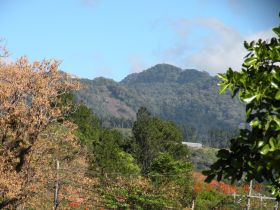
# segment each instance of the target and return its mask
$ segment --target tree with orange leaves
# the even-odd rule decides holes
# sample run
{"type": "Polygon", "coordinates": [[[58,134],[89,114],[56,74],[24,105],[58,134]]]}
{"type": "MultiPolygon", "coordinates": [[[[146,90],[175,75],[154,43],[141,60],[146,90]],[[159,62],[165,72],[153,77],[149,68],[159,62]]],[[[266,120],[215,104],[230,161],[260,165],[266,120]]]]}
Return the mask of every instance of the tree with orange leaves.
{"type": "Polygon", "coordinates": [[[33,169],[24,166],[31,164],[27,160],[27,158],[37,140],[39,135],[52,123],[61,118],[68,107],[61,109],[60,102],[61,95],[68,91],[75,90],[79,85],[71,77],[59,71],[59,62],[55,60],[45,60],[41,62],[37,61],[31,64],[26,57],[22,57],[14,62],[9,62],[2,58],[6,56],[0,56],[0,149],[0,208],[4,208],[7,205],[16,205],[24,196],[19,196],[15,191],[19,192],[27,184],[31,178],[29,173],[33,169]]]}

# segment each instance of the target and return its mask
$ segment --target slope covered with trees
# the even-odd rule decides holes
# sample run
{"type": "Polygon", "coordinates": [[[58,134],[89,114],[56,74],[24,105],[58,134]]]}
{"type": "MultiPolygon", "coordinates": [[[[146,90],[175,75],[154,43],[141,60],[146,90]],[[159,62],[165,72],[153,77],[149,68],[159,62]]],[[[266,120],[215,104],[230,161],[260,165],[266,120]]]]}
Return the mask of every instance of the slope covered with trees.
{"type": "Polygon", "coordinates": [[[151,68],[140,73],[135,73],[127,76],[126,78],[119,82],[103,78],[97,78],[93,80],[88,80],[82,79],[83,88],[77,92],[77,96],[78,100],[83,101],[102,119],[102,124],[106,127],[132,127],[132,123],[135,119],[137,110],[142,106],[147,107],[153,115],[159,116],[165,119],[174,121],[183,129],[185,139],[189,141],[199,141],[212,146],[217,146],[214,142],[221,141],[217,145],[223,144],[224,138],[230,138],[233,130],[243,122],[244,116],[243,105],[237,100],[233,100],[229,93],[222,96],[218,95],[217,77],[212,77],[207,72],[203,72],[192,69],[183,70],[177,67],[166,64],[159,64],[151,68]]]}

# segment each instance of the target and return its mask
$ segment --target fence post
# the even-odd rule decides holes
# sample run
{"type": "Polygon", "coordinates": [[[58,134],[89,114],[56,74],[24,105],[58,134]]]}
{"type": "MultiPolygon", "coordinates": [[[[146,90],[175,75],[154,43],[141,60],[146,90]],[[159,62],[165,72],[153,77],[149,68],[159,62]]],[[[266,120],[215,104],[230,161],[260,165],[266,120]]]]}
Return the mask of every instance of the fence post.
{"type": "Polygon", "coordinates": [[[279,202],[277,200],[276,203],[274,207],[274,210],[278,210],[278,206],[279,202]]]}
{"type": "Polygon", "coordinates": [[[250,201],[252,189],[252,179],[250,182],[249,191],[247,197],[247,199],[246,210],[249,210],[250,208],[250,201]]]}
{"type": "Polygon", "coordinates": [[[195,206],[195,200],[192,201],[192,206],[191,210],[194,210],[195,206]]]}
{"type": "Polygon", "coordinates": [[[53,209],[56,210],[58,209],[59,201],[58,197],[60,184],[59,181],[59,162],[60,161],[56,160],[56,177],[55,184],[54,189],[55,187],[54,196],[54,205],[53,209]]]}
{"type": "Polygon", "coordinates": [[[263,208],[263,198],[261,194],[260,196],[260,200],[261,208],[260,209],[262,210],[263,208]]]}

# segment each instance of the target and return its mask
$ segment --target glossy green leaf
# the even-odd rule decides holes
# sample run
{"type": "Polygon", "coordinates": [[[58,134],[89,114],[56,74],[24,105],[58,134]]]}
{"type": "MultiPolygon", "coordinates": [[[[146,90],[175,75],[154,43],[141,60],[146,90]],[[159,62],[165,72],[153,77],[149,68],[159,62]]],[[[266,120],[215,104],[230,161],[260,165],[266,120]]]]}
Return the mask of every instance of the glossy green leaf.
{"type": "Polygon", "coordinates": [[[272,71],[272,73],[273,77],[278,81],[280,81],[280,74],[277,70],[276,72],[274,68],[272,71]]]}
{"type": "Polygon", "coordinates": [[[280,90],[278,90],[275,96],[275,99],[280,100],[280,90]]]}
{"type": "Polygon", "coordinates": [[[269,144],[271,148],[270,151],[274,151],[275,149],[275,145],[276,141],[275,138],[272,137],[271,139],[270,137],[269,144]]]}
{"type": "Polygon", "coordinates": [[[246,162],[248,163],[248,164],[251,168],[255,168],[255,167],[251,161],[246,162]]]}
{"type": "Polygon", "coordinates": [[[276,27],[272,29],[274,33],[276,33],[279,37],[280,35],[280,27],[276,27]]]}
{"type": "Polygon", "coordinates": [[[257,168],[257,172],[259,173],[263,170],[263,166],[259,165],[257,168]]]}
{"type": "Polygon", "coordinates": [[[276,117],[273,118],[273,119],[277,124],[280,128],[280,119],[276,117]]]}
{"type": "Polygon", "coordinates": [[[245,65],[248,66],[255,65],[257,61],[257,58],[253,57],[249,57],[251,58],[247,58],[244,62],[245,65]]]}
{"type": "Polygon", "coordinates": [[[227,80],[227,78],[225,74],[220,73],[216,75],[219,76],[217,77],[225,81],[227,80]]]}
{"type": "Polygon", "coordinates": [[[248,98],[244,98],[243,101],[246,103],[251,103],[256,97],[256,95],[248,98]]]}
{"type": "Polygon", "coordinates": [[[278,88],[278,85],[274,82],[272,80],[271,84],[274,88],[278,88]]]}
{"type": "Polygon", "coordinates": [[[270,148],[268,144],[267,144],[261,149],[260,153],[263,155],[265,155],[269,152],[270,148]]]}
{"type": "Polygon", "coordinates": [[[254,120],[250,122],[250,126],[252,127],[255,127],[259,125],[259,121],[258,120],[254,120]]]}
{"type": "Polygon", "coordinates": [[[258,148],[262,147],[264,145],[264,141],[259,141],[258,144],[258,148]]]}
{"type": "Polygon", "coordinates": [[[220,92],[218,93],[223,94],[229,86],[229,84],[226,84],[222,83],[218,85],[220,85],[220,92]]]}

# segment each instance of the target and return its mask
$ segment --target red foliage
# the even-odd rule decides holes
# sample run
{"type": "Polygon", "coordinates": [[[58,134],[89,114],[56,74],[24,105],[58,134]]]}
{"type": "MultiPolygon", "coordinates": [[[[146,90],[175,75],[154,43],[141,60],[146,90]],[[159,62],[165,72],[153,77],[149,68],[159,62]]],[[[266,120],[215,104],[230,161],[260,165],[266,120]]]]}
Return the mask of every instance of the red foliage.
{"type": "Polygon", "coordinates": [[[195,183],[194,186],[194,191],[196,192],[198,192],[202,191],[203,188],[202,184],[198,183],[195,183]]]}
{"type": "Polygon", "coordinates": [[[248,193],[250,188],[248,184],[244,184],[246,185],[243,185],[243,192],[244,192],[248,193]]]}
{"type": "Polygon", "coordinates": [[[71,207],[76,207],[80,205],[80,203],[76,202],[70,202],[68,205],[71,207]]]}
{"type": "Polygon", "coordinates": [[[237,192],[236,186],[225,184],[227,183],[221,182],[220,183],[220,189],[219,191],[225,194],[232,194],[237,192]]]}
{"type": "MultiPolygon", "coordinates": [[[[78,198],[71,196],[71,198],[70,196],[71,200],[76,200],[71,202],[68,204],[68,205],[72,207],[76,207],[80,205],[84,202],[84,199],[82,198],[78,198]]],[[[87,207],[86,209],[88,209],[87,207]]]]}
{"type": "Polygon", "coordinates": [[[212,180],[210,184],[209,185],[213,188],[218,188],[219,184],[220,183],[216,180],[212,180]]]}
{"type": "MultiPolygon", "coordinates": [[[[230,185],[223,182],[222,181],[218,182],[217,180],[213,180],[208,184],[204,182],[206,176],[198,172],[193,172],[194,184],[194,190],[195,192],[208,191],[206,192],[215,191],[220,192],[226,194],[233,194],[238,192],[243,193],[248,193],[249,191],[249,185],[246,183],[241,186],[242,187],[237,187],[234,185],[230,185]]],[[[253,190],[257,192],[260,192],[262,188],[262,185],[257,183],[253,186],[253,190]]]]}
{"type": "Polygon", "coordinates": [[[237,190],[236,186],[230,185],[223,182],[219,182],[216,180],[211,181],[209,184],[205,183],[204,182],[204,181],[206,177],[202,174],[198,172],[194,172],[193,174],[194,180],[194,188],[195,192],[199,192],[204,190],[209,192],[210,191],[217,191],[226,194],[232,194],[237,192],[237,190]]]}

